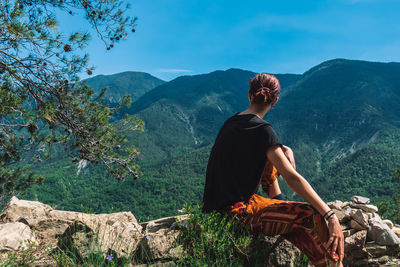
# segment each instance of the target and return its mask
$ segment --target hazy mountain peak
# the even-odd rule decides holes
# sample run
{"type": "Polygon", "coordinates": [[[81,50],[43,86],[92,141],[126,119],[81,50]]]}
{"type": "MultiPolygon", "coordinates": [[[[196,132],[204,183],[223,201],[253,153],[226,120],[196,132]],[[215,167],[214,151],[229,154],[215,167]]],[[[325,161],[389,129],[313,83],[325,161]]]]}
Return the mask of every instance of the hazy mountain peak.
{"type": "Polygon", "coordinates": [[[400,70],[400,63],[394,62],[387,63],[383,62],[377,62],[358,60],[354,60],[340,58],[328,60],[321,63],[313,67],[307,71],[302,75],[308,76],[320,71],[325,70],[332,70],[334,69],[339,70],[344,73],[351,73],[349,72],[361,73],[367,71],[372,71],[378,73],[385,73],[389,71],[396,70],[400,70]]]}
{"type": "Polygon", "coordinates": [[[134,101],[147,92],[156,87],[164,83],[164,81],[147,73],[143,72],[131,71],[127,71],[123,72],[109,75],[97,75],[83,81],[89,84],[96,92],[100,92],[102,88],[107,87],[106,97],[112,102],[116,101],[124,95],[127,94],[131,94],[134,101]]]}
{"type": "Polygon", "coordinates": [[[230,68],[226,70],[225,71],[225,72],[230,73],[235,73],[242,72],[256,74],[255,72],[248,70],[246,70],[238,68],[230,68]]]}

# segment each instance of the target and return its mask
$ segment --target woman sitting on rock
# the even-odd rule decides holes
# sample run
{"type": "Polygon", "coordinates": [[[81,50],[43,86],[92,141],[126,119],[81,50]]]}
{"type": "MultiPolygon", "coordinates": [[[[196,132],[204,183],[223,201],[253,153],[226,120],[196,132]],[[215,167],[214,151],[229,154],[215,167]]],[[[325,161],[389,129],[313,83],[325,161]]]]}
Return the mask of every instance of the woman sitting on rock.
{"type": "Polygon", "coordinates": [[[219,131],[210,155],[207,168],[203,210],[209,212],[214,210],[231,214],[238,214],[254,233],[261,232],[267,236],[281,235],[299,248],[315,266],[326,266],[327,262],[336,266],[341,266],[344,255],[344,237],[337,217],[310,185],[295,169],[293,154],[289,148],[281,144],[271,125],[262,119],[279,98],[280,88],[279,81],[273,74],[260,73],[250,80],[250,88],[248,95],[250,103],[249,108],[242,112],[236,114],[227,120],[219,131]],[[295,192],[308,203],[285,201],[281,195],[277,179],[278,172],[295,192]],[[264,192],[272,198],[265,198],[256,194],[261,183],[264,192]]]}

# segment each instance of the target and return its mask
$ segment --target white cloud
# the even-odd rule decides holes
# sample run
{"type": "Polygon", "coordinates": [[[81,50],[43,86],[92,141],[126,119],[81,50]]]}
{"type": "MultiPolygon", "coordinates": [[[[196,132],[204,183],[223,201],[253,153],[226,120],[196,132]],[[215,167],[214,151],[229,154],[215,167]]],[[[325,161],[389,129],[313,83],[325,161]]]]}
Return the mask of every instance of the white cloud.
{"type": "Polygon", "coordinates": [[[186,73],[193,72],[192,70],[182,69],[161,69],[157,70],[157,72],[168,73],[186,73]]]}

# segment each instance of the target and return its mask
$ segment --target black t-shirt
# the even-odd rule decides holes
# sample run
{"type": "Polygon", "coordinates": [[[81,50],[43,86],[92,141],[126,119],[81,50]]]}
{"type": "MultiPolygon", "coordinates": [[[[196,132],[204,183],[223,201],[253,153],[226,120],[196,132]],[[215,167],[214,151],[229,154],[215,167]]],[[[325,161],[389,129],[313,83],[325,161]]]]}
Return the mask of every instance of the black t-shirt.
{"type": "Polygon", "coordinates": [[[269,147],[281,144],[271,125],[253,114],[238,115],[237,113],[226,121],[220,130],[211,151],[206,174],[206,180],[203,198],[204,207],[203,211],[208,212],[215,210],[221,210],[228,206],[240,201],[248,201],[252,194],[257,192],[265,165],[267,161],[267,157],[266,153],[269,147]]]}

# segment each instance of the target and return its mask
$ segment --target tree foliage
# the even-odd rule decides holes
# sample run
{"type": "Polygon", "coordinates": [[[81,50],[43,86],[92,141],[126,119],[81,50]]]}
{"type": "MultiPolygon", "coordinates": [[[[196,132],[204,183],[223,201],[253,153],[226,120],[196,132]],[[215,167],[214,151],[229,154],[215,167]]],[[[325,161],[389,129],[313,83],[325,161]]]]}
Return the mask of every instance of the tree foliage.
{"type": "Polygon", "coordinates": [[[134,146],[120,146],[127,139],[119,132],[129,130],[139,130],[143,128],[143,122],[136,118],[127,116],[125,121],[115,126],[109,122],[113,115],[124,105],[128,105],[131,101],[129,96],[122,97],[118,105],[111,107],[102,103],[105,89],[96,97],[92,89],[80,81],[79,76],[84,72],[91,75],[94,68],[88,65],[88,55],[85,48],[90,37],[88,32],[77,32],[67,35],[59,31],[56,15],[60,12],[68,12],[71,17],[83,14],[86,20],[93,28],[108,50],[114,47],[120,40],[125,39],[130,31],[135,31],[136,19],[126,15],[126,11],[130,8],[126,1],[120,0],[4,0],[0,2],[0,198],[15,192],[24,192],[29,185],[42,182],[43,178],[28,171],[27,163],[34,161],[41,161],[50,156],[50,146],[62,147],[74,162],[79,161],[105,165],[110,173],[118,179],[123,179],[130,175],[137,179],[138,167],[134,159],[138,153],[134,146]]]}
{"type": "MultiPolygon", "coordinates": [[[[379,212],[383,217],[391,219],[396,223],[400,223],[400,196],[399,192],[398,187],[394,189],[394,192],[391,198],[392,199],[387,199],[383,201],[382,201],[378,204],[379,208],[379,212]]],[[[397,169],[394,174],[394,176],[397,186],[400,184],[400,169],[397,169]]]]}

